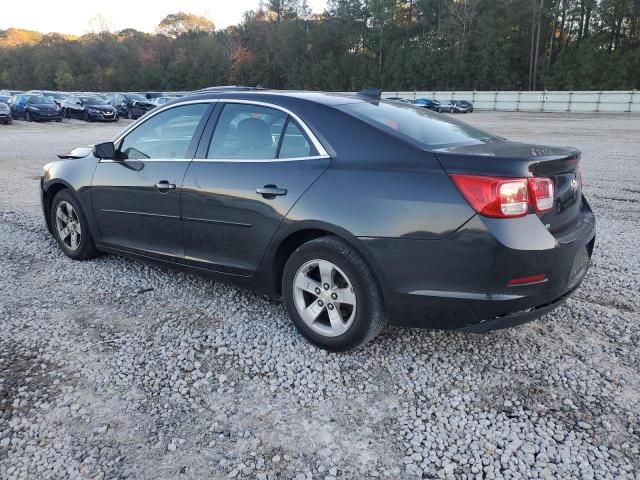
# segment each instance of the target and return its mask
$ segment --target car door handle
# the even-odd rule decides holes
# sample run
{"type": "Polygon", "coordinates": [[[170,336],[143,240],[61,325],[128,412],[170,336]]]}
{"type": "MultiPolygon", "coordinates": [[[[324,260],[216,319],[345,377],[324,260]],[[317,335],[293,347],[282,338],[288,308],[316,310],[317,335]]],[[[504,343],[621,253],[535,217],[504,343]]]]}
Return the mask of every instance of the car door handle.
{"type": "Polygon", "coordinates": [[[263,195],[263,197],[268,198],[274,198],[277,196],[282,196],[287,194],[287,190],[279,188],[275,185],[266,185],[262,188],[256,189],[256,193],[263,195]]]}
{"type": "Polygon", "coordinates": [[[166,192],[169,190],[173,190],[176,188],[176,184],[172,184],[165,180],[162,180],[155,184],[156,189],[157,189],[161,192],[166,192]]]}

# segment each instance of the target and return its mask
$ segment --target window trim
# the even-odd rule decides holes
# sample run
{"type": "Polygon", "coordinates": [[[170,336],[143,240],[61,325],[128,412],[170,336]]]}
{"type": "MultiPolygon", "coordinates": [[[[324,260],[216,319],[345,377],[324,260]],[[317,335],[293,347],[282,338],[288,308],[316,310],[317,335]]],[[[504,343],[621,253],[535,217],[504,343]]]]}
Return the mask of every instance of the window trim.
{"type": "MultiPolygon", "coordinates": [[[[204,103],[212,104],[209,110],[210,112],[208,116],[205,111],[206,120],[201,125],[203,128],[194,154],[194,158],[190,159],[185,159],[182,161],[207,162],[232,163],[251,163],[282,162],[301,161],[331,158],[327,151],[303,120],[295,113],[285,107],[267,102],[241,99],[208,99],[192,100],[157,108],[152,110],[121,132],[112,140],[114,144],[119,143],[124,137],[154,116],[168,109],[186,105],[204,103]],[[281,111],[290,116],[302,129],[304,133],[312,144],[318,155],[301,157],[265,159],[217,159],[195,158],[202,142],[210,142],[216,125],[214,124],[210,134],[212,135],[203,135],[207,125],[217,113],[212,109],[218,104],[231,103],[253,105],[276,109],[281,111]]],[[[126,160],[99,160],[105,163],[128,161],[126,160]]],[[[168,161],[160,159],[146,159],[145,162],[156,160],[161,161],[168,161]]],[[[219,117],[214,119],[216,124],[219,117]]]]}

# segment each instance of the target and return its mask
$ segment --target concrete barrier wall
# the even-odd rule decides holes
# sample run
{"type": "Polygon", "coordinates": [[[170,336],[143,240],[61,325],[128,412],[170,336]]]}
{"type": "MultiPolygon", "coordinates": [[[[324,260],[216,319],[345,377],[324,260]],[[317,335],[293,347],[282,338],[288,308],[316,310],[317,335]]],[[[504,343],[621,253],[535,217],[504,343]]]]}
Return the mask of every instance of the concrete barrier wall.
{"type": "Polygon", "coordinates": [[[481,111],[512,111],[567,112],[586,112],[619,113],[640,112],[640,91],[582,91],[564,92],[554,91],[455,91],[383,92],[383,98],[394,96],[405,98],[412,100],[423,97],[436,100],[447,100],[451,99],[471,101],[474,105],[474,109],[481,111]]]}

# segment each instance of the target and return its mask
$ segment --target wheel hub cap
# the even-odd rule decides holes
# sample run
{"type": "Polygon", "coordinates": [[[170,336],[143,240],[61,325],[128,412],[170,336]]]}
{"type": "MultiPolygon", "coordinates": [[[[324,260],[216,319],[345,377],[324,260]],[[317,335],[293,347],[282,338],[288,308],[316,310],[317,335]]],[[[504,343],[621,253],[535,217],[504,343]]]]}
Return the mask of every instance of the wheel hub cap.
{"type": "Polygon", "coordinates": [[[81,239],[81,227],[77,213],[69,202],[63,201],[58,204],[56,211],[56,228],[57,234],[60,240],[67,249],[74,251],[79,248],[81,239]]]}
{"type": "Polygon", "coordinates": [[[299,314],[307,326],[320,335],[331,337],[339,336],[347,332],[352,325],[356,314],[356,297],[351,281],[343,271],[330,261],[317,259],[309,261],[302,265],[294,277],[294,303],[299,314]]]}

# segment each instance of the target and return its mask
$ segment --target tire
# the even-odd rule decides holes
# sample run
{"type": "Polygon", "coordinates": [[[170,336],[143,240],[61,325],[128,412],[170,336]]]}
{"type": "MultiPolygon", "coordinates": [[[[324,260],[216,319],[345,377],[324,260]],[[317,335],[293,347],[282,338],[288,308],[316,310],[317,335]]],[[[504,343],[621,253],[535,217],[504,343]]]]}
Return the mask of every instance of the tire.
{"type": "Polygon", "coordinates": [[[363,346],[377,335],[387,322],[381,293],[373,273],[362,256],[346,242],[337,237],[327,236],[310,241],[302,245],[292,253],[285,265],[282,281],[282,293],[284,304],[296,328],[312,343],[321,348],[334,352],[345,351],[363,346]],[[315,265],[320,262],[325,266],[330,265],[332,274],[329,289],[320,276],[320,268],[315,265]],[[305,321],[300,313],[304,310],[309,312],[309,307],[313,307],[312,316],[318,312],[314,320],[305,321]],[[336,292],[344,292],[346,302],[339,302],[336,292]],[[337,314],[339,321],[335,324],[331,319],[335,320],[337,314]],[[296,279],[303,279],[301,283],[296,283],[296,279]],[[341,325],[337,330],[332,325],[341,325]],[[298,285],[305,285],[304,289],[298,285]]]}
{"type": "Polygon", "coordinates": [[[90,122],[91,120],[87,112],[88,111],[84,111],[84,112],[82,117],[85,122],[90,122]]]}
{"type": "Polygon", "coordinates": [[[96,257],[100,254],[97,250],[85,215],[80,204],[74,195],[68,189],[63,189],[56,194],[51,204],[50,219],[55,238],[60,248],[65,255],[75,260],[88,260],[96,257]],[[79,228],[74,226],[71,230],[79,235],[76,248],[73,248],[73,243],[71,243],[71,234],[63,238],[60,231],[61,227],[65,227],[69,224],[62,219],[58,220],[57,213],[59,206],[68,219],[69,210],[65,208],[65,204],[72,207],[71,217],[74,222],[79,224],[79,228]]]}
{"type": "Polygon", "coordinates": [[[30,113],[27,111],[25,115],[25,119],[27,122],[31,122],[32,121],[30,113]]]}

